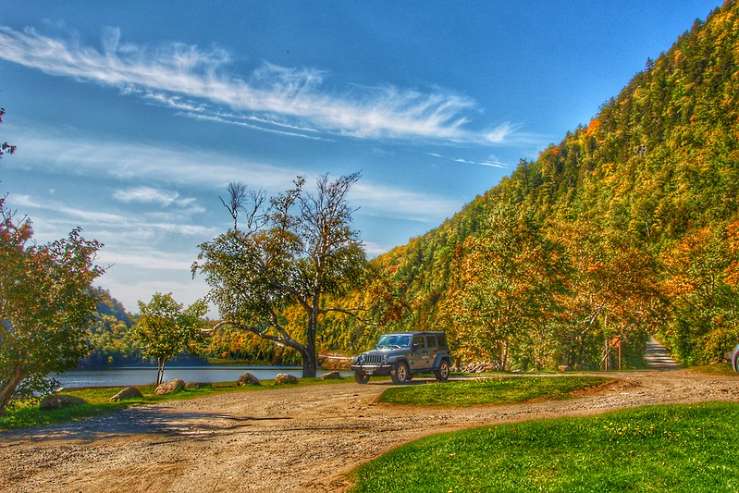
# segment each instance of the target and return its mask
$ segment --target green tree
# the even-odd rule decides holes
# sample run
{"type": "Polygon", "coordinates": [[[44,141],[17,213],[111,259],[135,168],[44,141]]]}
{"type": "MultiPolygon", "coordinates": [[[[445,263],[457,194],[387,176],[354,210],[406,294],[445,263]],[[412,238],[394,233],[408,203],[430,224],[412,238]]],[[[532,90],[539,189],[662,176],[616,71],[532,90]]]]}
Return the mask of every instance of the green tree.
{"type": "Polygon", "coordinates": [[[95,310],[95,298],[91,291],[91,284],[104,270],[94,264],[94,256],[102,244],[83,239],[78,229],[73,230],[67,238],[44,244],[31,243],[33,233],[29,219],[15,221],[13,215],[5,206],[4,199],[0,198],[0,310],[0,413],[13,398],[28,397],[34,392],[50,390],[52,382],[46,377],[53,372],[60,372],[73,367],[87,353],[86,330],[95,310]]]}
{"type": "Polygon", "coordinates": [[[155,359],[157,363],[156,386],[162,383],[166,363],[180,353],[194,346],[202,337],[202,332],[206,325],[203,318],[207,312],[207,305],[205,301],[199,300],[186,308],[175,301],[171,294],[155,293],[148,304],[139,300],[140,315],[132,330],[132,336],[134,340],[140,347],[144,356],[155,359]]]}
{"type": "Polygon", "coordinates": [[[513,206],[503,206],[491,213],[483,231],[479,236],[469,238],[465,245],[466,251],[457,269],[458,273],[453,293],[443,305],[444,316],[451,324],[453,335],[461,351],[472,356],[493,358],[502,369],[507,369],[514,358],[522,366],[543,367],[552,349],[546,349],[546,334],[562,309],[559,299],[566,293],[565,280],[568,273],[568,266],[562,246],[546,238],[542,233],[541,226],[527,213],[520,214],[513,206]]]}
{"type": "MultiPolygon", "coordinates": [[[[200,246],[201,252],[192,273],[202,272],[210,286],[209,298],[218,308],[224,325],[255,334],[274,343],[292,348],[302,356],[304,377],[313,377],[318,370],[316,338],[326,314],[333,312],[356,314],[356,308],[342,303],[326,304],[361,284],[366,268],[366,258],[357,232],[351,228],[352,210],[345,200],[351,187],[359,178],[358,173],[332,180],[325,176],[318,178],[316,193],[309,193],[304,188],[304,179],[298,177],[293,188],[255,206],[246,207],[246,229],[240,229],[237,222],[233,229],[200,246]],[[302,330],[290,330],[285,314],[289,307],[298,307],[302,312],[302,330]]],[[[260,199],[258,194],[244,194],[254,202],[260,199]]]]}

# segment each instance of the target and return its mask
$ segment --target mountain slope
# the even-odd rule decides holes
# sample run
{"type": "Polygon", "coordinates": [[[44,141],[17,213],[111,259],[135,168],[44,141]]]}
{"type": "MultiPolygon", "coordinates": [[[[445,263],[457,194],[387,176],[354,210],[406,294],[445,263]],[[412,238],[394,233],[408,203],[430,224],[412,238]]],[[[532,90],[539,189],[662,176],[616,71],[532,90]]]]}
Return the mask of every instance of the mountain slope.
{"type": "MultiPolygon", "coordinates": [[[[327,321],[323,344],[328,348],[355,350],[367,345],[377,332],[400,327],[441,327],[450,330],[460,349],[468,333],[455,330],[454,300],[465,294],[470,254],[493,233],[489,217],[503,208],[518,218],[539,225],[547,238],[563,247],[571,267],[566,297],[554,296],[560,309],[541,323],[556,319],[556,326],[536,343],[528,342],[520,351],[539,350],[537,345],[555,347],[539,363],[551,366],[564,361],[588,367],[604,363],[601,337],[621,336],[635,353],[645,344],[647,332],[658,332],[680,358],[688,362],[713,359],[738,337],[739,303],[736,288],[737,275],[739,171],[739,9],[736,1],[729,1],[711,13],[705,22],[698,21],[668,50],[638,73],[617,97],[608,101],[588,124],[568,133],[559,144],[550,146],[533,162],[522,161],[513,173],[440,226],[376,259],[373,263],[387,276],[382,297],[372,288],[354,297],[372,306],[375,323],[367,325],[340,316],[327,321]],[[565,355],[565,347],[587,330],[590,342],[579,341],[581,356],[565,355]],[[630,294],[618,293],[628,281],[615,281],[618,273],[636,281],[630,294]],[[592,316],[594,298],[601,294],[606,308],[592,316]],[[409,310],[400,315],[391,305],[405,305],[409,310]],[[598,289],[614,279],[613,289],[598,289]],[[564,333],[570,334],[568,342],[559,341],[564,333]],[[628,297],[630,305],[616,298],[628,297]],[[590,313],[582,307],[591,302],[590,313]]],[[[476,356],[500,357],[482,350],[476,356]]],[[[468,317],[467,325],[476,323],[468,317]]]]}

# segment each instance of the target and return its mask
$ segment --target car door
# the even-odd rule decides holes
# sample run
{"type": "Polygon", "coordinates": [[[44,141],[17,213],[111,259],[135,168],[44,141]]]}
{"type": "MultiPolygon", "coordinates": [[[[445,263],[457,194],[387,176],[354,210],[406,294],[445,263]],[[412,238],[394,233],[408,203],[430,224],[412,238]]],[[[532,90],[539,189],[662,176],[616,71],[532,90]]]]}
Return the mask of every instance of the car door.
{"type": "Polygon", "coordinates": [[[435,362],[436,354],[438,350],[437,337],[436,335],[426,335],[426,345],[427,351],[426,368],[432,368],[435,362]]]}
{"type": "Polygon", "coordinates": [[[412,341],[411,352],[409,364],[412,370],[417,370],[426,368],[427,351],[425,338],[421,335],[414,335],[412,341]]]}

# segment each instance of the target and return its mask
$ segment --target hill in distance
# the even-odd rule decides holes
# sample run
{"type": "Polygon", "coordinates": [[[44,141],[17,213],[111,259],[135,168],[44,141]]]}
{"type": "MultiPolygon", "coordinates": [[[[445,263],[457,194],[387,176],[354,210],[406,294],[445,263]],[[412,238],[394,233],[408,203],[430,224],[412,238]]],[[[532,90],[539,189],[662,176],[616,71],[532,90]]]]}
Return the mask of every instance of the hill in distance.
{"type": "Polygon", "coordinates": [[[546,148],[534,162],[522,160],[514,172],[438,227],[375,259],[373,263],[385,276],[384,286],[354,294],[352,301],[371,306],[372,324],[338,316],[327,320],[322,343],[325,348],[352,351],[365,348],[381,331],[435,328],[448,330],[459,358],[484,358],[506,368],[552,367],[562,364],[585,368],[617,365],[615,353],[620,345],[627,361],[637,361],[649,333],[657,333],[685,363],[714,360],[739,341],[739,149],[739,8],[736,1],[728,1],[677,39],[673,46],[639,72],[616,97],[606,102],[591,121],[566,134],[560,143],[546,148]]]}

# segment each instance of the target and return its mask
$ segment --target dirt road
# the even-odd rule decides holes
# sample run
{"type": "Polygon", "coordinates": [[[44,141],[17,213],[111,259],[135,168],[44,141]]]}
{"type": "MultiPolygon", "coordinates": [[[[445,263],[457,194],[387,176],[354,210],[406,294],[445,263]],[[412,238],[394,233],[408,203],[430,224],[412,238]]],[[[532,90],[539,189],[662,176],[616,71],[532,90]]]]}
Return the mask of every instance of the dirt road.
{"type": "Polygon", "coordinates": [[[80,491],[85,492],[114,491],[253,492],[342,491],[347,485],[346,473],[355,466],[395,446],[421,436],[461,427],[546,417],[586,415],[619,408],[650,404],[724,400],[739,401],[739,378],[697,374],[684,371],[648,372],[613,374],[620,381],[601,391],[564,401],[526,403],[507,406],[485,406],[457,409],[394,407],[374,402],[386,385],[358,385],[352,383],[223,395],[130,409],[78,423],[0,434],[0,492],[80,491]]]}

